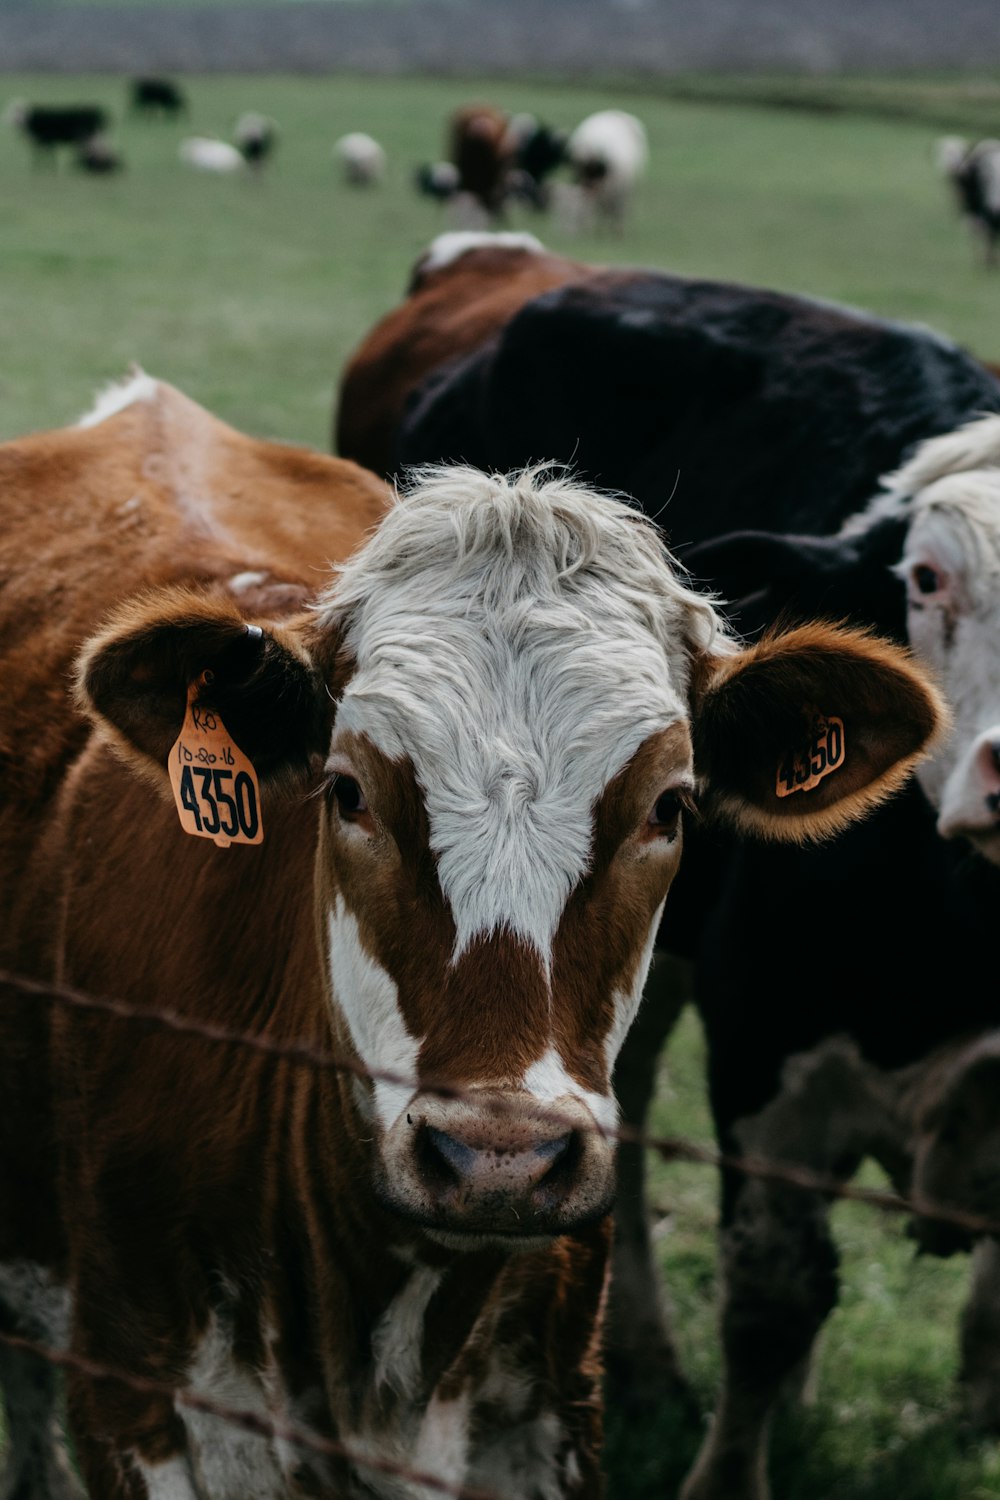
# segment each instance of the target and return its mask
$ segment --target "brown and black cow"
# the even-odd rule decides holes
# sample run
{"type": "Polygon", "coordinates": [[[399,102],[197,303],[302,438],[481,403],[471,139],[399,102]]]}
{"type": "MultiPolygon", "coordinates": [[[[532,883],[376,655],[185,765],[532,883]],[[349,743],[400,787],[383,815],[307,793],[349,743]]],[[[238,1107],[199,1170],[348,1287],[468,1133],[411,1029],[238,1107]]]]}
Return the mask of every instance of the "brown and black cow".
{"type": "MultiPolygon", "coordinates": [[[[816,624],[739,650],[710,601],[692,592],[649,523],[628,506],[545,470],[493,477],[464,466],[427,470],[388,509],[382,484],[348,464],[238,435],[169,387],[139,375],[83,425],[0,448],[2,603],[4,963],[22,973],[282,1044],[341,1054],[353,1067],[339,1071],[52,1005],[6,984],[3,997],[0,1291],[5,1329],[67,1339],[77,1357],[263,1413],[286,1414],[353,1454],[335,1461],[224,1423],[135,1385],[71,1377],[69,1409],[79,1457],[92,1500],[270,1500],[308,1494],[418,1499],[427,1486],[386,1472],[393,1464],[532,1500],[600,1494],[600,1345],[614,1170],[612,1066],[637,1007],[665,899],[679,864],[687,807],[781,841],[829,834],[895,789],[940,727],[939,699],[901,651],[869,635],[816,624]]],[[[34,1495],[66,1493],[33,1365],[6,1358],[15,1477],[34,1495]]]]}

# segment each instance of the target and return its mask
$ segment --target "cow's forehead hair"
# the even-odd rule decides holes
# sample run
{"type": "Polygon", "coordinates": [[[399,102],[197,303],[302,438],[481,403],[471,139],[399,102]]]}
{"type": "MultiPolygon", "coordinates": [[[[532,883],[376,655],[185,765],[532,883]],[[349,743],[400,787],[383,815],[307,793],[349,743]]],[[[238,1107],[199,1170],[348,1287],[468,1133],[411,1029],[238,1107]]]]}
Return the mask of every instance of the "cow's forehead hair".
{"type": "Polygon", "coordinates": [[[997,585],[1000,578],[1000,469],[957,473],[938,480],[929,486],[917,497],[905,551],[907,556],[916,556],[927,546],[949,572],[961,572],[974,595],[995,606],[997,602],[997,585]]]}
{"type": "Polygon", "coordinates": [[[409,757],[423,790],[441,885],[456,922],[456,954],[477,935],[507,928],[531,943],[546,961],[565,901],[588,867],[593,803],[645,738],[686,715],[692,652],[735,650],[713,605],[682,582],[652,525],[627,505],[538,467],[505,477],[445,466],[420,470],[365,547],[344,565],[319,609],[321,627],[340,631],[355,668],[337,711],[336,729],[362,731],[392,758],[409,757]]]}

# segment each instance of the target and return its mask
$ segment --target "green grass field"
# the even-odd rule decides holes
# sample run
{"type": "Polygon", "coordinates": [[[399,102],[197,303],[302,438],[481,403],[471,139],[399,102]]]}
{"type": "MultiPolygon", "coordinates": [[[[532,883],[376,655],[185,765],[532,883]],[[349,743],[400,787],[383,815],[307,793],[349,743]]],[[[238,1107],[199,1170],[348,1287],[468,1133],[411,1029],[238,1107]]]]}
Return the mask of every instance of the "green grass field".
{"type": "MultiPolygon", "coordinates": [[[[985,357],[1000,359],[1000,278],[980,269],[932,163],[933,136],[969,120],[969,85],[865,84],[868,93],[832,110],[815,85],[812,112],[768,107],[761,82],[745,84],[740,103],[718,102],[718,81],[692,82],[698,100],[611,93],[601,88],[335,78],[191,79],[192,120],[186,125],[126,122],[115,132],[129,171],[113,181],[31,169],[26,146],[11,130],[0,134],[0,437],[71,421],[89,405],[94,390],[136,360],[235,424],[256,433],[326,447],[337,376],[351,347],[402,294],[411,262],[442,225],[440,210],[410,188],[411,168],[441,154],[444,117],[459,102],[482,96],[569,127],[593,108],[624,102],[642,116],[650,132],[652,161],[629,232],[618,240],[570,239],[546,222],[520,218],[554,246],[590,259],[635,263],[811,293],[934,325],[985,357]],[[177,140],[188,131],[225,134],[245,107],[272,113],[283,130],[279,156],[261,181],[219,180],[196,175],[176,160],[177,140]],[[347,129],[369,129],[390,152],[390,180],[368,194],[341,185],[329,154],[333,140],[347,129]]],[[[817,1403],[777,1423],[774,1468],[777,1500],[979,1500],[1000,1495],[1000,1450],[962,1429],[953,1393],[956,1321],[968,1264],[915,1259],[901,1223],[844,1205],[835,1216],[844,1262],[844,1294],[823,1343],[817,1403]]],[[[672,1290],[685,1362],[707,1412],[717,1385],[715,1183],[704,1168],[654,1167],[658,1241],[672,1290]]],[[[630,1426],[610,1412],[610,1500],[670,1500],[699,1439],[666,1409],[654,1421],[630,1426]]],[[[685,1016],[664,1066],[654,1125],[661,1130],[710,1139],[697,1022],[685,1016]]],[[[6,78],[0,95],[41,101],[98,99],[122,115],[126,90],[122,79],[6,78]]],[[[985,117],[999,94],[995,80],[982,81],[973,108],[985,117]]]]}
{"type": "MultiPolygon", "coordinates": [[[[124,120],[115,133],[129,169],[117,179],[88,179],[68,169],[32,171],[26,144],[10,128],[0,132],[0,332],[0,436],[73,419],[96,387],[137,360],[233,421],[255,431],[326,446],[336,377],[350,348],[402,293],[411,261],[442,224],[439,206],[415,196],[409,178],[416,163],[441,155],[444,116],[454,104],[484,94],[513,109],[531,107],[562,126],[619,97],[597,88],[366,79],[224,78],[190,80],[193,115],[188,126],[124,120]],[[242,108],[259,108],[275,116],[284,134],[273,171],[260,182],[203,177],[177,161],[176,144],[185,131],[225,134],[242,108]],[[352,128],[368,129],[385,144],[393,167],[386,187],[365,196],[340,184],[329,152],[336,136],[352,128]]],[[[550,223],[529,221],[553,245],[592,259],[632,262],[808,292],[935,325],[987,357],[1000,355],[999,282],[980,270],[930,160],[936,125],[891,122],[848,114],[824,115],[629,95],[650,130],[652,161],[630,232],[619,240],[569,239],[550,223]]],[[[5,79],[0,99],[97,99],[124,114],[124,80],[51,77],[5,79]]]]}

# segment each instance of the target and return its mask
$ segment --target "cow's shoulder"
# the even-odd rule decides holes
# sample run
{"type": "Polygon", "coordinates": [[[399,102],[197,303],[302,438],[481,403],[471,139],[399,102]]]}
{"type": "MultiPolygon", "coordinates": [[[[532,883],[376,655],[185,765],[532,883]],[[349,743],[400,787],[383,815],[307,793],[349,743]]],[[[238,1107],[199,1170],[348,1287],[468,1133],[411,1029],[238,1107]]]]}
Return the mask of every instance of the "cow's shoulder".
{"type": "Polygon", "coordinates": [[[125,598],[162,586],[184,585],[222,594],[248,613],[279,617],[299,611],[324,584],[331,563],[341,559],[376,525],[388,501],[385,485],[350,462],[240,434],[173,387],[139,374],[105,396],[80,424],[0,444],[0,687],[6,707],[0,741],[5,800],[51,796],[68,759],[82,743],[86,730],[69,697],[72,662],[83,643],[125,598]]]}

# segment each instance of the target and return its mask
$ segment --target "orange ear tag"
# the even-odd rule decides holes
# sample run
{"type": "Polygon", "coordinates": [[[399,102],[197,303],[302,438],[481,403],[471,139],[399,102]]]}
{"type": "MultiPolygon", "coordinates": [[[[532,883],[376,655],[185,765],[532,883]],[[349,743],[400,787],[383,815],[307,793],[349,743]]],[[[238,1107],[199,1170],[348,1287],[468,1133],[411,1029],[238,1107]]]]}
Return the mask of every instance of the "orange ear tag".
{"type": "Polygon", "coordinates": [[[233,844],[260,844],[263,838],[258,779],[250,759],[234,744],[218,714],[194,703],[206,680],[204,676],[189,684],[186,713],[181,731],[169,754],[168,772],[182,829],[188,834],[212,839],[222,849],[233,844]]]}
{"type": "Polygon", "coordinates": [[[777,773],[776,790],[777,797],[785,797],[797,792],[806,792],[816,787],[820,781],[844,764],[846,751],[843,719],[837,717],[817,714],[814,719],[810,738],[800,751],[791,753],[782,761],[777,773]]]}

